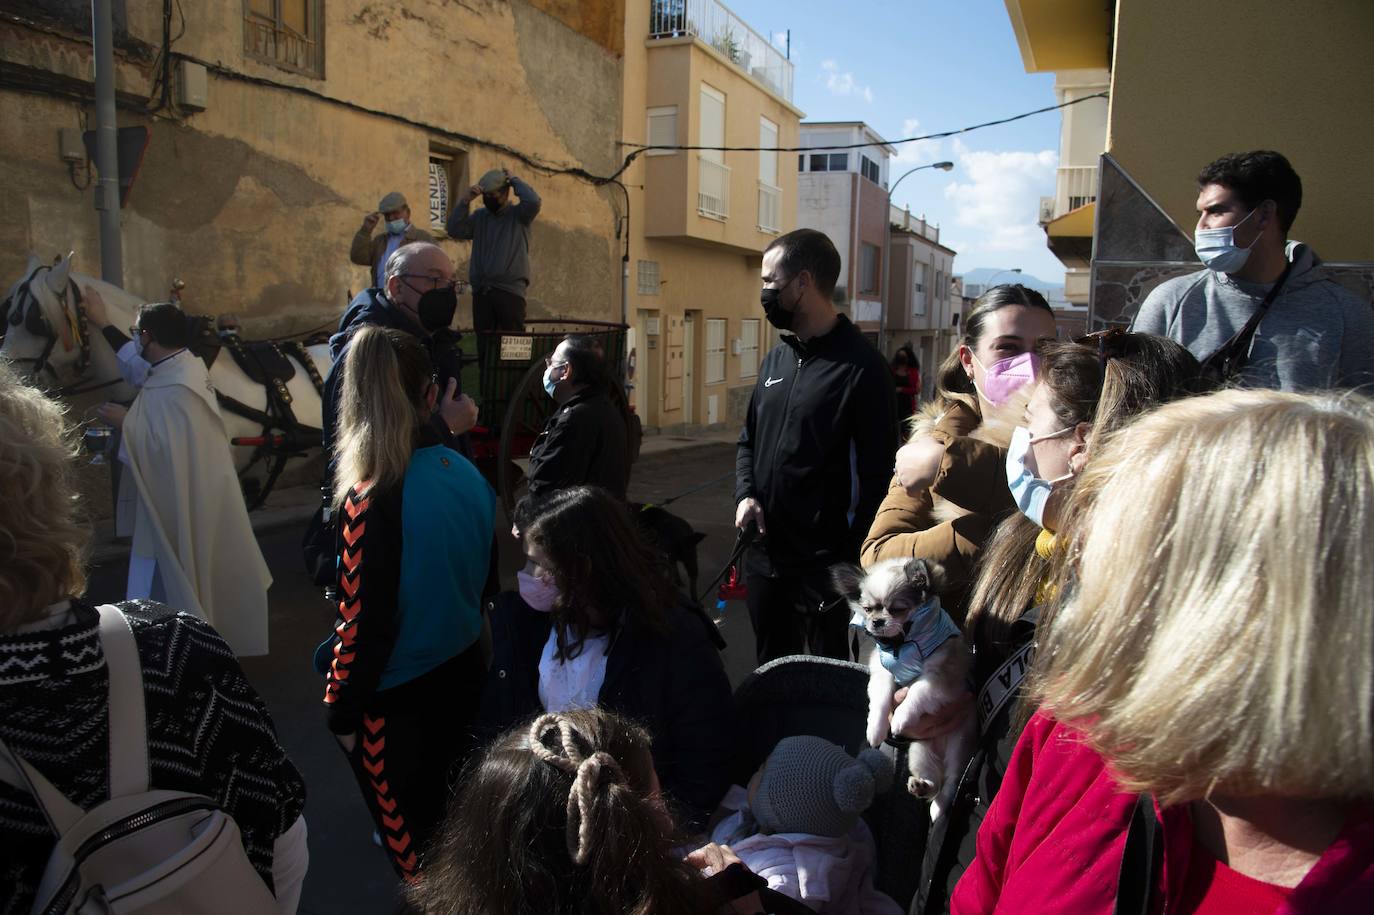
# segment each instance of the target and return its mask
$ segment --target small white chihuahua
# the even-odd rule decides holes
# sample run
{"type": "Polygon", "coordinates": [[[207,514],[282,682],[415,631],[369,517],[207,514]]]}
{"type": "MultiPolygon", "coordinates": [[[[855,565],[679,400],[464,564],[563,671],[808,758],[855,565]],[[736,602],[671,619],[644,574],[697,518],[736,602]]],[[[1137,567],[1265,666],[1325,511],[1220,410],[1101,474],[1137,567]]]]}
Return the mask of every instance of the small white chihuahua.
{"type": "MultiPolygon", "coordinates": [[[[900,734],[924,715],[940,709],[966,692],[971,657],[959,630],[938,602],[937,585],[943,569],[923,559],[890,559],[878,562],[865,571],[848,563],[832,568],[833,585],[845,596],[854,615],[851,624],[863,628],[878,644],[870,663],[867,739],[873,747],[881,746],[892,729],[900,734]],[[900,704],[895,703],[895,693],[904,686],[909,690],[900,704]]],[[[908,791],[919,798],[931,800],[930,815],[934,822],[951,803],[962,768],[972,752],[976,735],[976,720],[971,714],[958,731],[927,741],[912,741],[908,751],[908,791]]]]}

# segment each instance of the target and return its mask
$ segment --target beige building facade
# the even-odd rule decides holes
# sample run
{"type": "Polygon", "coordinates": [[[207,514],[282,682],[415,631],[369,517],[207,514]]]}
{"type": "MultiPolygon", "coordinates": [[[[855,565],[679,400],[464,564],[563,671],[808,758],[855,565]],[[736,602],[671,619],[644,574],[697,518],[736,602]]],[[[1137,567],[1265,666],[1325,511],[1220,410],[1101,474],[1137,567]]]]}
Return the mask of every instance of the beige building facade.
{"type": "MultiPolygon", "coordinates": [[[[796,225],[797,172],[793,155],[779,152],[653,149],[638,153],[622,177],[629,199],[627,286],[634,363],[632,401],[647,428],[670,432],[741,425],[762,357],[776,340],[759,307],[761,254],[770,242],[796,225]]],[[[801,113],[791,103],[792,65],[780,51],[722,5],[711,0],[639,0],[626,5],[624,35],[623,155],[646,146],[752,147],[796,147],[801,113]]]]}
{"type": "Polygon", "coordinates": [[[889,287],[887,293],[887,353],[889,359],[901,346],[910,346],[919,359],[922,376],[923,397],[931,396],[938,367],[958,344],[960,320],[963,312],[962,285],[953,274],[956,252],[941,243],[939,227],[911,215],[909,211],[893,207],[890,214],[891,226],[889,287]]]}
{"type": "MultiPolygon", "coordinates": [[[[586,178],[610,175],[619,166],[624,2],[533,0],[473,4],[428,0],[363,5],[325,0],[210,0],[181,3],[185,22],[174,16],[165,68],[162,0],[115,2],[118,124],[149,127],[151,139],[122,216],[125,288],[146,299],[165,298],[173,276],[187,282],[183,300],[191,312],[238,312],[249,335],[288,333],[337,320],[349,294],[370,285],[367,268],[349,263],[349,241],[384,193],[398,189],[410,200],[413,223],[442,238],[445,213],[483,170],[503,166],[528,181],[544,200],[531,243],[530,315],[620,320],[620,190],[586,178]]],[[[97,221],[85,154],[67,162],[71,137],[94,123],[89,0],[12,0],[0,22],[0,152],[7,177],[0,185],[0,272],[7,285],[17,277],[30,249],[46,258],[75,249],[79,271],[99,274],[97,221]]],[[[463,276],[470,245],[444,240],[463,276]]],[[[469,298],[463,297],[457,324],[470,327],[469,298]]]]}

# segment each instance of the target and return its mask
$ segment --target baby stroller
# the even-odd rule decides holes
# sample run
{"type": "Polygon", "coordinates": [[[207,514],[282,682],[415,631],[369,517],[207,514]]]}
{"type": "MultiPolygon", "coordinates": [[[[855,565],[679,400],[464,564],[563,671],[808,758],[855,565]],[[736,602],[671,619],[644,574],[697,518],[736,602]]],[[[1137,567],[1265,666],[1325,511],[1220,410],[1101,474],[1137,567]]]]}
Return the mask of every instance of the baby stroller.
{"type": "MultiPolygon", "coordinates": [[[[829,740],[854,755],[865,745],[868,669],[864,665],[820,657],[798,655],[775,659],[752,672],[735,691],[734,696],[741,736],[734,775],[735,784],[746,784],[780,739],[796,735],[813,735],[829,740]]],[[[907,793],[904,778],[895,778],[891,789],[876,800],[863,816],[874,837],[877,853],[876,886],[904,908],[909,907],[918,887],[923,852],[929,828],[928,805],[907,793]]],[[[894,754],[898,773],[906,772],[905,750],[889,746],[885,750],[894,754]]]]}

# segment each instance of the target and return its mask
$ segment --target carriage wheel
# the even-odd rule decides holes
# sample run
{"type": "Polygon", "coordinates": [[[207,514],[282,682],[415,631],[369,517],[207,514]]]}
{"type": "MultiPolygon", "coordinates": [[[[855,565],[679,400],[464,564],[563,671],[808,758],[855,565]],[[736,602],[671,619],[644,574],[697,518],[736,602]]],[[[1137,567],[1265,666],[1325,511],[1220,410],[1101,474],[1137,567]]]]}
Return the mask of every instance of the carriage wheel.
{"type": "Polygon", "coordinates": [[[497,464],[498,491],[508,519],[517,501],[527,490],[525,476],[514,460],[528,456],[530,447],[542,430],[547,419],[553,413],[554,403],[543,390],[544,361],[540,358],[532,364],[510,395],[506,412],[501,428],[497,464]]]}

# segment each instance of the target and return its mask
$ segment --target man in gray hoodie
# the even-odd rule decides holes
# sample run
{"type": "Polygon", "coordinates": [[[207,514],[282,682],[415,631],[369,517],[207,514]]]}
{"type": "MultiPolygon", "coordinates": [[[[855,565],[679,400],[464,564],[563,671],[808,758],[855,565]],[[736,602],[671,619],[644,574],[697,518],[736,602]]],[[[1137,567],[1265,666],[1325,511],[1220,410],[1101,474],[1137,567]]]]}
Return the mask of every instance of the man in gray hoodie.
{"type": "Polygon", "coordinates": [[[453,210],[446,224],[446,231],[452,239],[472,241],[468,280],[473,290],[473,316],[480,365],[484,364],[488,341],[486,332],[497,330],[523,331],[530,269],[528,254],[531,226],[541,207],[541,200],[529,185],[503,169],[494,169],[485,173],[453,210]],[[484,207],[470,213],[471,204],[480,195],[484,207]],[[512,188],[519,202],[510,201],[512,188]]]}
{"type": "Polygon", "coordinates": [[[1301,204],[1301,180],[1283,155],[1268,150],[1225,155],[1202,170],[1197,179],[1199,190],[1195,248],[1206,269],[1162,283],[1148,295],[1134,321],[1133,331],[1166,336],[1185,346],[1198,360],[1205,360],[1238,335],[1278,283],[1282,284],[1241,352],[1248,352],[1235,379],[1245,386],[1297,390],[1374,385],[1374,305],[1330,279],[1314,250],[1286,237],[1301,204]]]}

